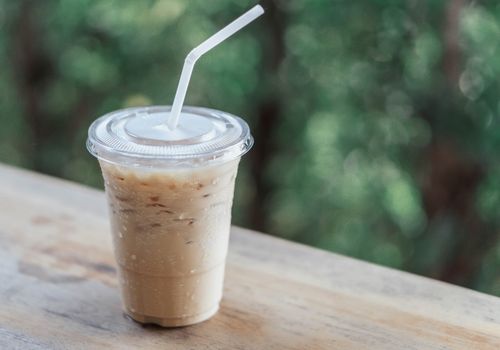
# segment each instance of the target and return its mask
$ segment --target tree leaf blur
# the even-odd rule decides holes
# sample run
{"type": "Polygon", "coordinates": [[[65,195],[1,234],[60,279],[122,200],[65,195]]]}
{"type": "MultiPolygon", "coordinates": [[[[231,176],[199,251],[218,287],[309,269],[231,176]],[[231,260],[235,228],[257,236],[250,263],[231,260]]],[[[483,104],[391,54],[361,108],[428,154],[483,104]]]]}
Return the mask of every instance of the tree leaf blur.
{"type": "MultiPolygon", "coordinates": [[[[251,126],[257,145],[241,163],[234,206],[233,223],[329,250],[500,295],[500,215],[500,170],[497,151],[500,145],[500,9],[495,1],[467,2],[463,0],[431,1],[403,1],[381,0],[366,2],[313,0],[263,1],[266,15],[197,62],[186,100],[186,104],[210,107],[242,116],[251,126]]],[[[111,0],[17,1],[0,0],[0,62],[4,68],[0,77],[0,161],[21,166],[102,188],[102,181],[97,162],[87,152],[84,146],[88,127],[95,118],[117,108],[153,104],[171,104],[184,59],[189,50],[255,3],[250,1],[111,0]]]]}

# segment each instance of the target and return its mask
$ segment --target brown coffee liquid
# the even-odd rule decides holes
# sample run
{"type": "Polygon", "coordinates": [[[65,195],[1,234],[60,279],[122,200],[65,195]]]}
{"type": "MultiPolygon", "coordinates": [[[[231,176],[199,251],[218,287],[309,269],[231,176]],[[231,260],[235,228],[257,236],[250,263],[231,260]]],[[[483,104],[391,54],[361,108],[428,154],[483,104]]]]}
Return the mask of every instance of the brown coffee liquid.
{"type": "Polygon", "coordinates": [[[217,310],[222,295],[225,261],[228,243],[235,178],[239,160],[209,167],[164,170],[126,167],[100,161],[103,173],[110,212],[112,233],[124,306],[127,313],[138,322],[155,323],[164,326],[180,326],[200,322],[212,316],[217,310]]]}

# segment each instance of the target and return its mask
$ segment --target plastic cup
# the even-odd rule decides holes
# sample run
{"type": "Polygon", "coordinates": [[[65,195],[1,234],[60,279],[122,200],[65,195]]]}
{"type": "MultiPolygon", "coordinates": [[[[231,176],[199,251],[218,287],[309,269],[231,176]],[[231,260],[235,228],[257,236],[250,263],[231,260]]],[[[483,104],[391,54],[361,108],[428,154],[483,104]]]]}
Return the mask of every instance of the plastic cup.
{"type": "Polygon", "coordinates": [[[99,161],[103,174],[109,209],[114,250],[125,312],[138,322],[153,323],[166,327],[185,326],[206,320],[217,312],[222,295],[225,265],[230,228],[234,183],[240,158],[251,148],[253,141],[248,126],[242,119],[221,111],[196,107],[184,107],[179,125],[171,132],[163,122],[170,109],[169,105],[118,110],[96,120],[89,129],[87,148],[99,161]]]}

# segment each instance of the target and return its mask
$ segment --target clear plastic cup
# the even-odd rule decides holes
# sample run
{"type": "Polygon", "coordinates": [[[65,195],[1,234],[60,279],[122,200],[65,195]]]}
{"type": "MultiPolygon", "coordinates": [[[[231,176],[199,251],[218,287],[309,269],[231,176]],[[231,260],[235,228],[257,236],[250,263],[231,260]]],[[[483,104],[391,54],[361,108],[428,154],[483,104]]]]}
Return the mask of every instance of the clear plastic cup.
{"type": "Polygon", "coordinates": [[[184,107],[179,125],[172,133],[163,122],[170,111],[170,106],[152,106],[115,111],[96,120],[89,129],[87,148],[99,161],[102,170],[108,200],[114,248],[125,311],[136,321],[170,327],[190,325],[208,319],[217,312],[221,300],[230,227],[234,184],[240,157],[251,148],[253,141],[248,126],[242,119],[221,111],[196,107],[184,107]]]}

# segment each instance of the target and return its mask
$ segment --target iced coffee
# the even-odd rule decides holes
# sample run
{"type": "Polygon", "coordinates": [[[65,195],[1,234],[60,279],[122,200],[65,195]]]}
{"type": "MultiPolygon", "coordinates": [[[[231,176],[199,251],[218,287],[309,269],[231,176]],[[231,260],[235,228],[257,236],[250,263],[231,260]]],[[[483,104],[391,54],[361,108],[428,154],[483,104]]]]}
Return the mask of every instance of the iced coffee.
{"type": "Polygon", "coordinates": [[[201,118],[194,130],[180,126],[181,137],[162,132],[137,129],[134,120],[141,118],[141,125],[159,125],[158,115],[167,107],[155,107],[140,111],[130,110],[118,111],[102,118],[89,131],[89,151],[98,156],[102,171],[108,200],[114,249],[125,312],[135,320],[145,323],[153,323],[168,327],[187,325],[203,321],[217,312],[221,298],[231,219],[231,211],[235,180],[241,155],[251,147],[252,141],[248,128],[242,120],[222,112],[192,107],[192,114],[182,119],[191,122],[189,118],[201,118]]]}
{"type": "Polygon", "coordinates": [[[111,216],[111,225],[117,263],[120,267],[120,282],[123,286],[123,298],[126,310],[135,319],[142,322],[152,322],[167,326],[176,326],[200,321],[215,313],[222,295],[222,285],[231,218],[231,209],[238,161],[232,161],[218,166],[198,169],[182,169],[174,172],[146,171],[108,164],[101,162],[111,216]]]}

